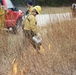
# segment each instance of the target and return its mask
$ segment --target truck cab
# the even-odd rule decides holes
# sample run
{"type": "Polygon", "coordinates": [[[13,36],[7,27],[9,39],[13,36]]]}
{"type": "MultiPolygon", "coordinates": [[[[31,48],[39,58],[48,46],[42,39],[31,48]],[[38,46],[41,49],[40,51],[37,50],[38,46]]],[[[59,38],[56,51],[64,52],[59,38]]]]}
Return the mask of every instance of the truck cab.
{"type": "Polygon", "coordinates": [[[5,23],[4,27],[8,29],[11,28],[13,29],[14,33],[15,33],[19,31],[19,28],[21,24],[22,18],[22,11],[20,10],[16,7],[15,7],[11,1],[12,0],[2,0],[2,2],[1,2],[4,7],[6,7],[7,11],[6,15],[5,16],[5,23]]]}

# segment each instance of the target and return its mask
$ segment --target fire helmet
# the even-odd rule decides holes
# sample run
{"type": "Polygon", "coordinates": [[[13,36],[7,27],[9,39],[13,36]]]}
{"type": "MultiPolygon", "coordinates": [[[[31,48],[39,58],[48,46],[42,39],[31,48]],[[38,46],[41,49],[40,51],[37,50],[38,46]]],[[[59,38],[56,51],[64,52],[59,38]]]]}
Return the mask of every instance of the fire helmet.
{"type": "Polygon", "coordinates": [[[38,5],[33,8],[38,12],[36,13],[40,14],[41,10],[41,7],[38,5]]]}

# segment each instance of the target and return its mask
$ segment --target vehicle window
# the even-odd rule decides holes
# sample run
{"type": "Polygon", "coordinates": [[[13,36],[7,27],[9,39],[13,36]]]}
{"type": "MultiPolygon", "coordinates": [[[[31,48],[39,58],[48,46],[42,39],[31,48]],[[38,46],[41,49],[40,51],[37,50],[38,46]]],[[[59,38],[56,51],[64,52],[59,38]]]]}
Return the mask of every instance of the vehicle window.
{"type": "Polygon", "coordinates": [[[1,1],[2,6],[3,4],[3,2],[1,1]]]}
{"type": "Polygon", "coordinates": [[[14,8],[14,7],[11,1],[10,0],[6,0],[7,8],[10,8],[8,9],[13,8],[14,8]]]}

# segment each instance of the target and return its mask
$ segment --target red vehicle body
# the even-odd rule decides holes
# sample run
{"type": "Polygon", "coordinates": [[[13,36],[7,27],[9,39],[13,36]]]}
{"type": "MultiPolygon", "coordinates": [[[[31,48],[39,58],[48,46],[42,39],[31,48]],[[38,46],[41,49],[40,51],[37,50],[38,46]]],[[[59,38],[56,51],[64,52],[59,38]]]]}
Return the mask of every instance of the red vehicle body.
{"type": "Polygon", "coordinates": [[[9,29],[11,26],[15,31],[16,28],[15,27],[20,25],[22,20],[22,11],[20,10],[12,4],[11,0],[2,0],[2,5],[6,7],[7,11],[6,15],[5,16],[5,27],[9,29]]]}

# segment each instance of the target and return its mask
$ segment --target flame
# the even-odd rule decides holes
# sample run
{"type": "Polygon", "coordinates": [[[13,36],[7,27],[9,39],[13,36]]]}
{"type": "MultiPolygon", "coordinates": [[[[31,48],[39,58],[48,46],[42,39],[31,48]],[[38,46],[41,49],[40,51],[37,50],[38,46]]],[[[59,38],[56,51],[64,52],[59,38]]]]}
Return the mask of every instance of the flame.
{"type": "Polygon", "coordinates": [[[13,66],[13,73],[14,75],[17,74],[17,65],[19,64],[15,63],[13,66]]]}
{"type": "Polygon", "coordinates": [[[43,47],[42,46],[41,44],[40,48],[39,53],[44,54],[46,53],[43,51],[45,51],[43,47]]]}
{"type": "Polygon", "coordinates": [[[49,43],[48,48],[49,46],[49,51],[51,49],[51,45],[49,43]]]}
{"type": "Polygon", "coordinates": [[[13,66],[13,75],[16,75],[17,73],[17,68],[18,64],[15,58],[14,59],[12,62],[13,66]]]}

